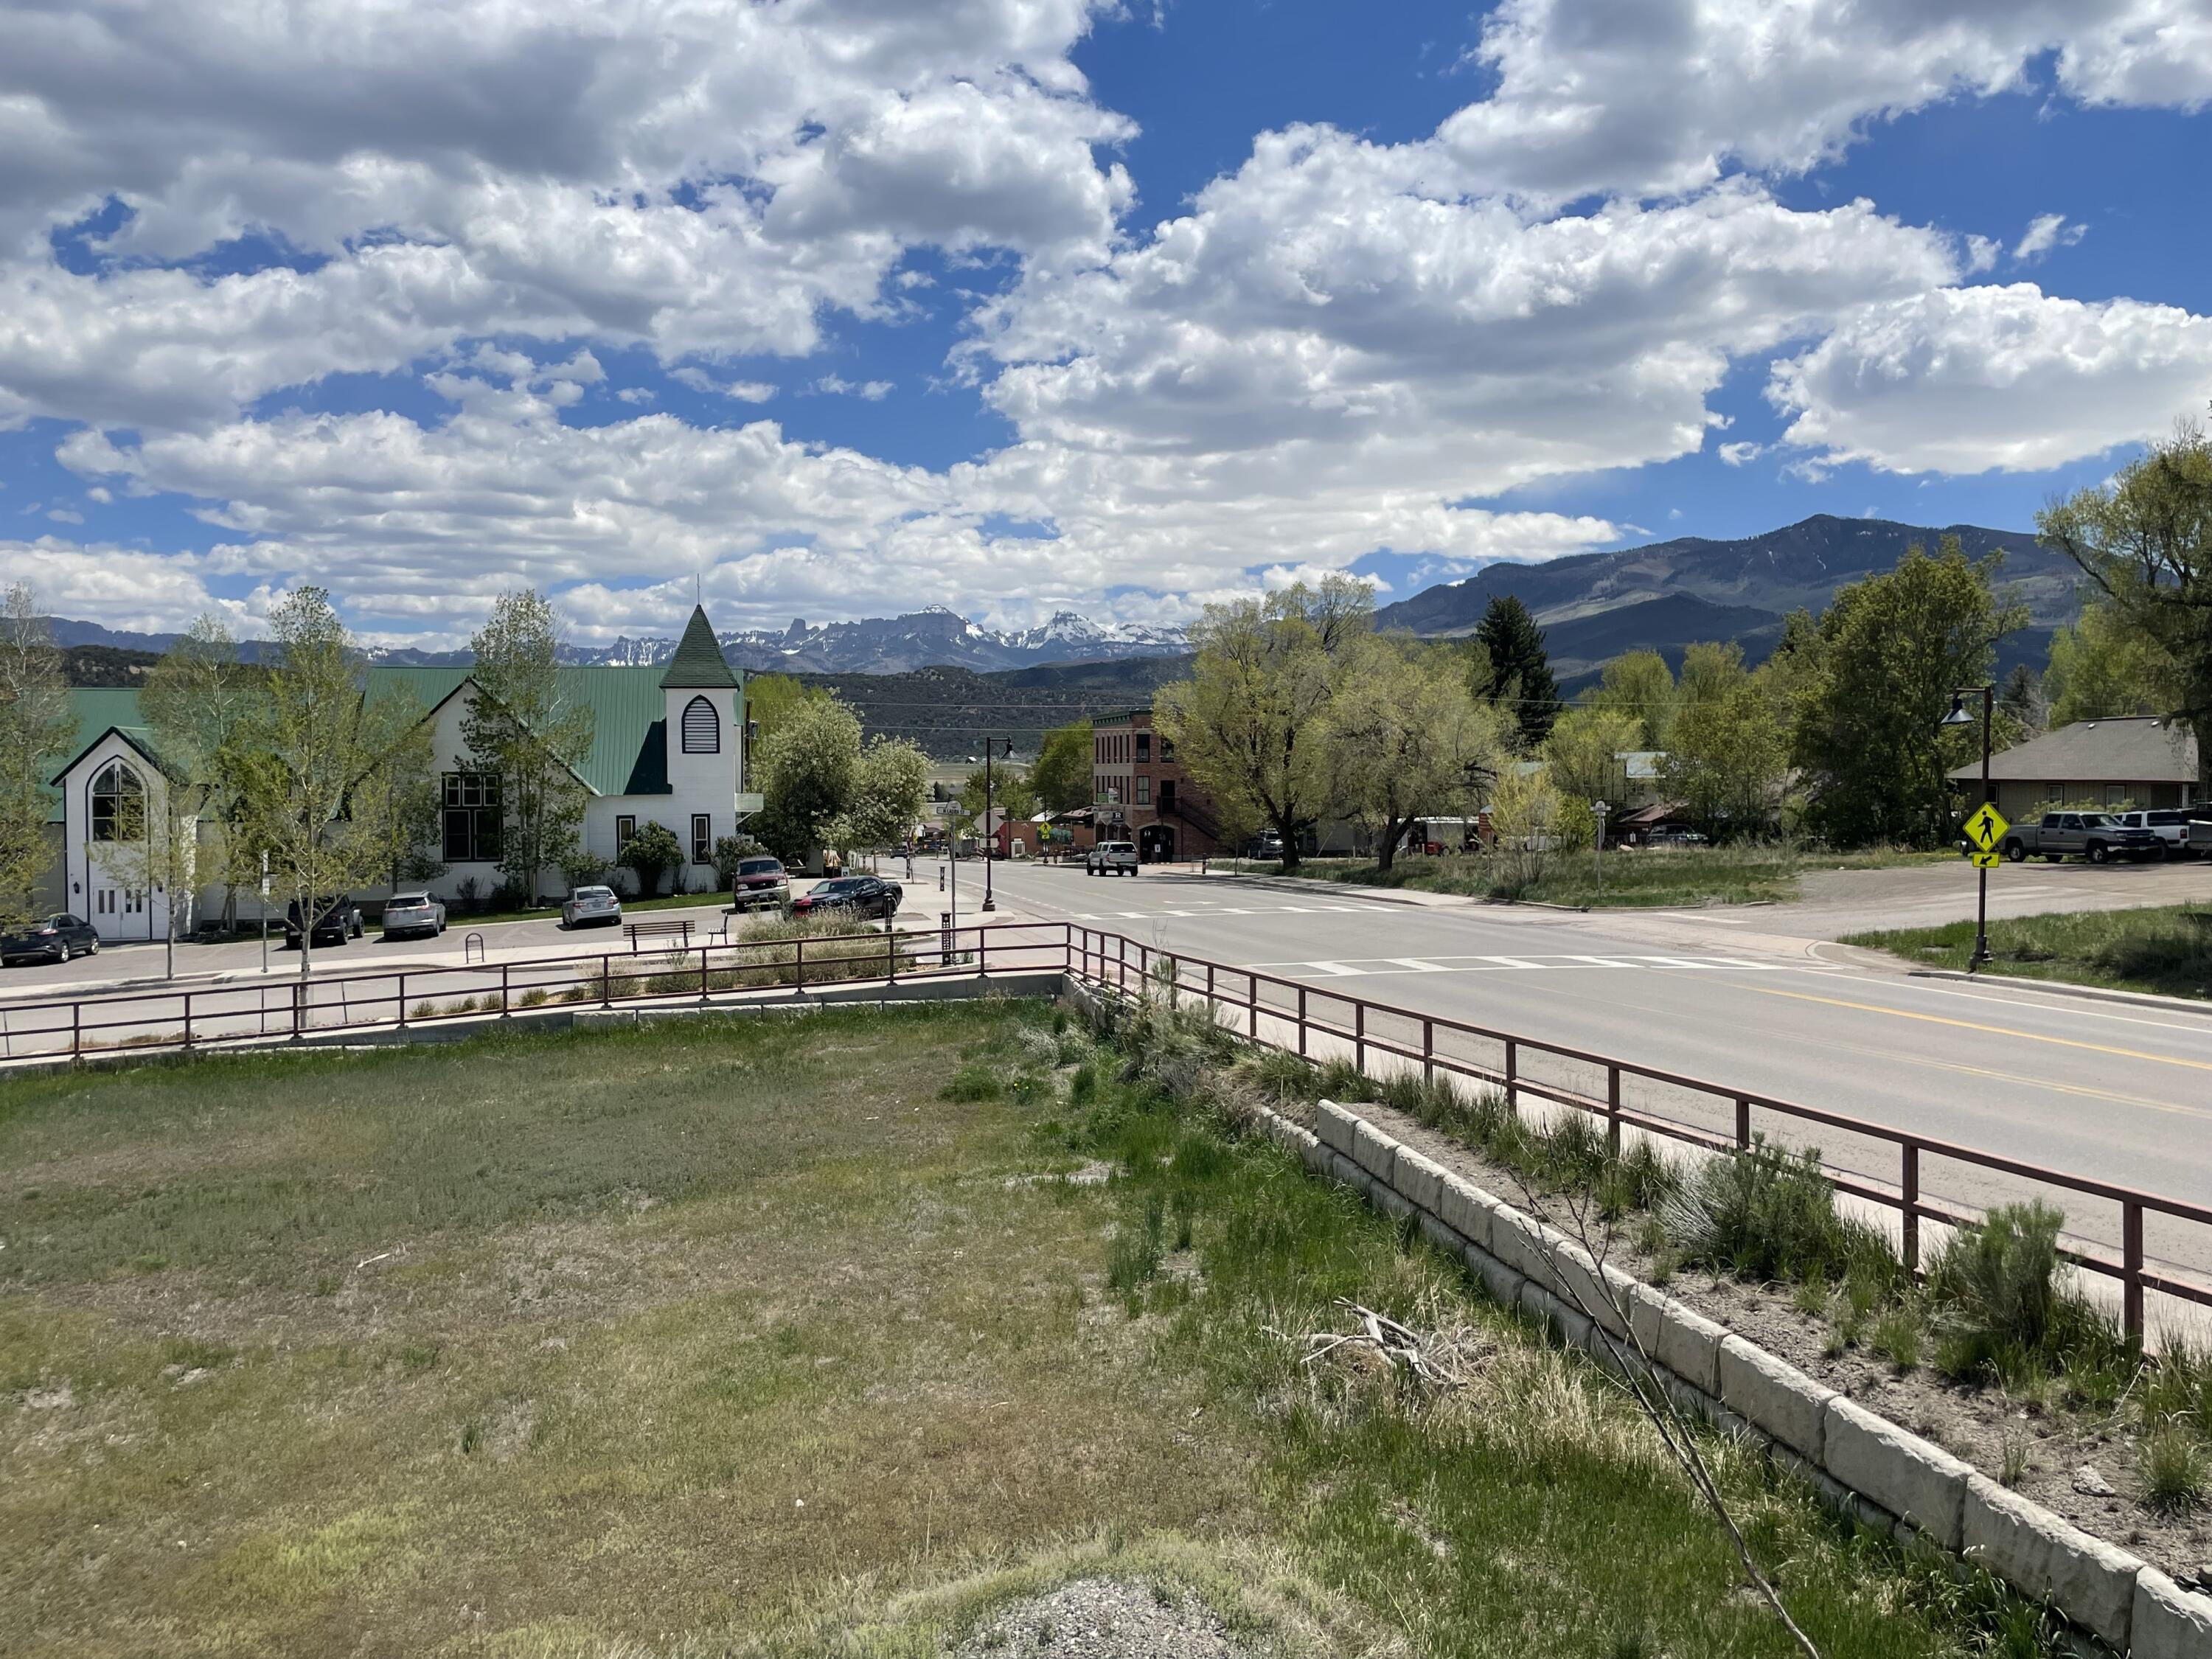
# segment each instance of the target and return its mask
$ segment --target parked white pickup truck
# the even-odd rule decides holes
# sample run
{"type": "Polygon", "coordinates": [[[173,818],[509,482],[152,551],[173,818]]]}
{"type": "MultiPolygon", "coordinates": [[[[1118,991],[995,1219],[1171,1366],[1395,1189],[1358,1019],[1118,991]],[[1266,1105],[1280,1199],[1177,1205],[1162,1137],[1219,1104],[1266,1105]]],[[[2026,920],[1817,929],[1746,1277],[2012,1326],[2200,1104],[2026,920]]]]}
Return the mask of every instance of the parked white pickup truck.
{"type": "Polygon", "coordinates": [[[1094,846],[1086,856],[1085,871],[1087,875],[1127,875],[1133,877],[1138,873],[1138,851],[1133,843],[1124,842],[1105,842],[1094,846]]]}

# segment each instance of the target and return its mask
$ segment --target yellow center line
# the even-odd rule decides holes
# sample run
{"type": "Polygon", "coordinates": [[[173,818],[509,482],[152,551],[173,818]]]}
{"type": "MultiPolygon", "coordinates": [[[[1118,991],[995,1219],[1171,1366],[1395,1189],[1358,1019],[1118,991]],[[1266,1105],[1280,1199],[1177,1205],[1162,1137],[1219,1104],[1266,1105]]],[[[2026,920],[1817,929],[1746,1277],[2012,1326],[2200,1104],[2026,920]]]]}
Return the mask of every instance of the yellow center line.
{"type": "Polygon", "coordinates": [[[1746,987],[1760,994],[1887,1015],[1893,1018],[1929,1023],[2051,1045],[2203,1071],[2212,1071],[2212,1062],[2164,1055],[2124,1048],[2022,1031],[2015,1029],[1844,1000],[1760,987],[1746,987]]]}

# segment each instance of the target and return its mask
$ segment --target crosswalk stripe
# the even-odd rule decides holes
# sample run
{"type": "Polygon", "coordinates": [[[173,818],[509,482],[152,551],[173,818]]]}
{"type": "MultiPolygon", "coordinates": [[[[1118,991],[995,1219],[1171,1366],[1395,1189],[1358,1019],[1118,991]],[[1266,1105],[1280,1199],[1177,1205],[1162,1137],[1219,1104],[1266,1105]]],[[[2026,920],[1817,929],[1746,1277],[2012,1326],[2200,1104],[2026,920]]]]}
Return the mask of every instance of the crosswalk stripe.
{"type": "Polygon", "coordinates": [[[1453,970],[1440,963],[1417,958],[1391,958],[1388,960],[1416,972],[1429,973],[1447,973],[1453,970]]]}

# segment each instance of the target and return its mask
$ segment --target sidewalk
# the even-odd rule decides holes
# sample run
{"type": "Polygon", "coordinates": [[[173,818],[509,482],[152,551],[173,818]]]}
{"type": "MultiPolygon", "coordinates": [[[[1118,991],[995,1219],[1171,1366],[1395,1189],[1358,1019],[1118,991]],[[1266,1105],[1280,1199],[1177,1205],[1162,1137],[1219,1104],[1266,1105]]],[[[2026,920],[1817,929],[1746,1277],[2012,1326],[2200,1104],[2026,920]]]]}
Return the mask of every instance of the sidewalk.
{"type": "Polygon", "coordinates": [[[1216,870],[1192,871],[1187,878],[1193,880],[1216,881],[1300,894],[1358,897],[1361,900],[1436,908],[1463,908],[1483,904],[1486,901],[1468,896],[1441,894],[1404,889],[1385,888],[1357,883],[1277,875],[1248,874],[1216,870]]]}

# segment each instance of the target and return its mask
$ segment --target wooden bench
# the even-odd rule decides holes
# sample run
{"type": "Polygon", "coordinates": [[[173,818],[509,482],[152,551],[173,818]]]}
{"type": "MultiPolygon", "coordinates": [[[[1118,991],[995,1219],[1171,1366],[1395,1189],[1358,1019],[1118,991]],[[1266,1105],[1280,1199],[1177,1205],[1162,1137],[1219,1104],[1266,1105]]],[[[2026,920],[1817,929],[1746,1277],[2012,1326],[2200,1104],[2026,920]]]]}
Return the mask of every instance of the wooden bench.
{"type": "Polygon", "coordinates": [[[651,938],[679,938],[684,948],[689,949],[693,925],[689,920],[636,922],[626,924],[626,932],[630,940],[633,954],[637,952],[641,939],[651,938]]]}

